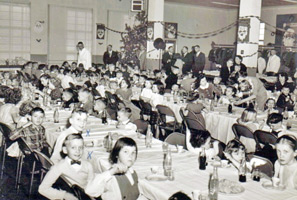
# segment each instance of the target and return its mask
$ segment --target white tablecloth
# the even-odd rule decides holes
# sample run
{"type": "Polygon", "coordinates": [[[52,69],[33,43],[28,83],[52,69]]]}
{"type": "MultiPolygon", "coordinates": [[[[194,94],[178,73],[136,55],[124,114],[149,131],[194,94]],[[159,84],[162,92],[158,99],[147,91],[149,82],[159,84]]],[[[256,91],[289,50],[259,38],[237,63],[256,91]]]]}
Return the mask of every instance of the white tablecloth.
{"type": "MultiPolygon", "coordinates": [[[[137,160],[133,167],[137,171],[139,178],[144,184],[145,193],[155,194],[157,200],[167,200],[174,192],[182,191],[191,196],[191,191],[196,190],[207,191],[209,174],[212,170],[212,166],[208,166],[204,172],[198,169],[198,160],[197,156],[185,151],[181,153],[172,153],[173,161],[173,165],[175,177],[175,181],[148,181],[144,178],[151,173],[149,169],[153,166],[158,166],[160,170],[158,173],[162,174],[162,163],[163,159],[162,142],[153,138],[152,148],[145,149],[144,138],[137,138],[136,133],[115,128],[115,126],[109,125],[104,125],[100,124],[98,119],[91,117],[88,120],[87,129],[91,130],[88,136],[84,131],[83,136],[86,142],[92,141],[95,142],[96,147],[85,147],[85,158],[93,164],[95,171],[100,171],[102,161],[103,162],[107,162],[109,154],[105,150],[102,145],[104,137],[108,132],[116,132],[120,135],[126,135],[133,138],[136,142],[138,147],[138,155],[137,160]]],[[[252,181],[249,177],[251,176],[247,175],[247,183],[241,183],[245,190],[242,194],[232,196],[219,194],[219,200],[236,200],[240,199],[245,200],[276,200],[297,199],[297,190],[275,191],[264,189],[261,185],[262,179],[260,183],[252,181]]],[[[44,124],[47,130],[47,134],[49,139],[53,140],[58,136],[59,132],[55,132],[59,126],[65,125],[67,119],[70,115],[70,111],[60,111],[60,123],[55,124],[51,120],[47,120],[44,124]]],[[[238,181],[238,174],[236,170],[232,168],[219,168],[218,172],[220,180],[224,178],[229,180],[238,181]]],[[[208,113],[205,119],[222,120],[212,124],[213,128],[216,124],[223,124],[229,127],[234,119],[236,118],[232,116],[227,117],[227,121],[224,121],[225,117],[212,113],[208,113]],[[228,125],[224,124],[228,122],[228,125]]],[[[50,119],[53,114],[53,111],[47,111],[46,114],[47,119],[50,119]]],[[[221,134],[216,132],[220,138],[221,134]]],[[[173,146],[171,148],[175,150],[173,146]]]]}

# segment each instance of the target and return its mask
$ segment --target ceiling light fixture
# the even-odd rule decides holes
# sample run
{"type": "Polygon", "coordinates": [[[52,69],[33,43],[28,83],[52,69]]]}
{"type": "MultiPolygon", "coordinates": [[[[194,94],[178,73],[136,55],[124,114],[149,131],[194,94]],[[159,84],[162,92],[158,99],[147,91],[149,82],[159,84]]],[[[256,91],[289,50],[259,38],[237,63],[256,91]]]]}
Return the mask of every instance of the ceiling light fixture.
{"type": "Polygon", "coordinates": [[[220,2],[210,2],[214,4],[229,6],[234,7],[239,7],[239,5],[226,3],[220,2]]]}

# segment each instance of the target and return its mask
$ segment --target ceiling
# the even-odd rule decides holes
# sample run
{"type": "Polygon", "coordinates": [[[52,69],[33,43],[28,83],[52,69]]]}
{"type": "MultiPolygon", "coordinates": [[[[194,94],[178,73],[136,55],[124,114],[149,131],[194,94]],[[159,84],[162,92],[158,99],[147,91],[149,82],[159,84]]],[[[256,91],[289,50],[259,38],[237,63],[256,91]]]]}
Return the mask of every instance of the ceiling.
{"type": "MultiPolygon", "coordinates": [[[[233,8],[238,8],[240,0],[164,0],[167,2],[172,2],[185,4],[189,4],[193,5],[211,7],[228,9],[233,8]]],[[[262,6],[279,6],[292,5],[296,5],[296,9],[297,7],[297,0],[262,0],[262,6]]]]}

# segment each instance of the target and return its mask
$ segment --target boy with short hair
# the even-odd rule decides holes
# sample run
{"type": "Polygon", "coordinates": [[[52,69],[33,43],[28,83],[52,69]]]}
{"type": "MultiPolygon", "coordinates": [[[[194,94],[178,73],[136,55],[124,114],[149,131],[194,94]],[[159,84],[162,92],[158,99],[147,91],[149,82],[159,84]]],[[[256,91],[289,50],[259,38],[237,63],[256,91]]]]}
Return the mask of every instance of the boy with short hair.
{"type": "MultiPolygon", "coordinates": [[[[101,99],[97,99],[94,104],[94,111],[96,111],[92,114],[95,114],[93,115],[99,118],[101,118],[105,115],[103,114],[106,114],[106,118],[110,118],[110,114],[112,114],[112,113],[111,109],[109,109],[106,107],[106,103],[101,99]]],[[[115,113],[115,112],[113,113],[114,115],[115,113]]]]}
{"type": "Polygon", "coordinates": [[[135,131],[137,130],[137,126],[134,123],[130,122],[130,119],[132,115],[132,112],[130,108],[124,108],[120,109],[117,113],[117,117],[118,123],[117,128],[121,128],[130,130],[135,131]]]}
{"type": "Polygon", "coordinates": [[[85,128],[87,122],[87,118],[88,116],[86,111],[80,108],[77,108],[73,110],[69,120],[70,127],[61,133],[57,139],[55,144],[54,149],[52,154],[51,159],[54,163],[56,163],[62,159],[60,153],[62,149],[62,146],[64,141],[67,136],[73,133],[82,133],[82,132],[85,128]]]}
{"type": "Polygon", "coordinates": [[[279,137],[282,135],[283,135],[287,132],[286,131],[285,127],[282,126],[283,117],[282,114],[277,113],[273,113],[269,115],[267,119],[267,124],[271,129],[271,133],[272,133],[279,137]]]}
{"type": "Polygon", "coordinates": [[[64,90],[62,96],[63,103],[62,107],[65,108],[69,108],[75,104],[76,103],[78,103],[77,94],[75,94],[75,92],[70,88],[68,88],[64,90]]]}
{"type": "Polygon", "coordinates": [[[85,110],[90,114],[92,114],[93,110],[94,103],[93,100],[93,96],[89,90],[90,89],[84,88],[83,88],[79,90],[78,97],[79,103],[78,107],[79,107],[85,110]]]}
{"type": "Polygon", "coordinates": [[[72,194],[65,191],[56,189],[51,186],[56,182],[58,178],[62,175],[73,184],[77,185],[84,189],[89,181],[91,181],[94,175],[93,168],[91,164],[87,161],[82,159],[83,154],[84,150],[84,143],[83,139],[81,135],[72,133],[66,137],[65,141],[64,141],[61,154],[62,154],[64,158],[54,165],[51,168],[44,178],[38,189],[39,193],[48,198],[49,199],[78,199],[72,194]]]}
{"type": "Polygon", "coordinates": [[[27,123],[21,128],[16,129],[11,135],[10,138],[11,140],[15,140],[21,137],[25,140],[28,145],[32,150],[36,150],[42,152],[47,155],[49,155],[48,148],[49,146],[46,140],[45,132],[45,128],[42,125],[44,118],[45,114],[43,109],[39,107],[36,107],[32,109],[30,113],[31,117],[30,121],[27,123]]]}
{"type": "Polygon", "coordinates": [[[286,108],[290,111],[292,111],[294,108],[294,103],[292,99],[291,98],[289,85],[287,84],[285,84],[282,89],[281,92],[280,96],[278,98],[276,103],[277,107],[282,108],[284,110],[286,108]]]}

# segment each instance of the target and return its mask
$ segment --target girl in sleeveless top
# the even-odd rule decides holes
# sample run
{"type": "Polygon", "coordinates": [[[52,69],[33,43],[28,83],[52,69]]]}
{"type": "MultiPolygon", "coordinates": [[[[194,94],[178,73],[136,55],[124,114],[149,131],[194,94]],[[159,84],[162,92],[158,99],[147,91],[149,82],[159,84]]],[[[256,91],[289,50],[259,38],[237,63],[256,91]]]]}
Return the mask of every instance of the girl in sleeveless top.
{"type": "Polygon", "coordinates": [[[106,171],[101,174],[96,175],[94,179],[89,183],[85,190],[88,195],[95,197],[101,196],[102,200],[134,200],[138,199],[143,195],[140,195],[141,191],[139,187],[137,173],[131,168],[136,160],[138,151],[137,146],[134,140],[127,137],[123,137],[116,142],[114,147],[111,152],[109,157],[109,161],[112,166],[109,170],[106,171]]]}
{"type": "Polygon", "coordinates": [[[275,173],[273,179],[272,177],[272,182],[275,188],[276,187],[282,187],[291,188],[297,189],[297,163],[296,159],[297,153],[297,142],[296,138],[292,135],[284,135],[279,138],[278,139],[276,143],[276,147],[278,159],[275,163],[274,165],[275,173]]]}

